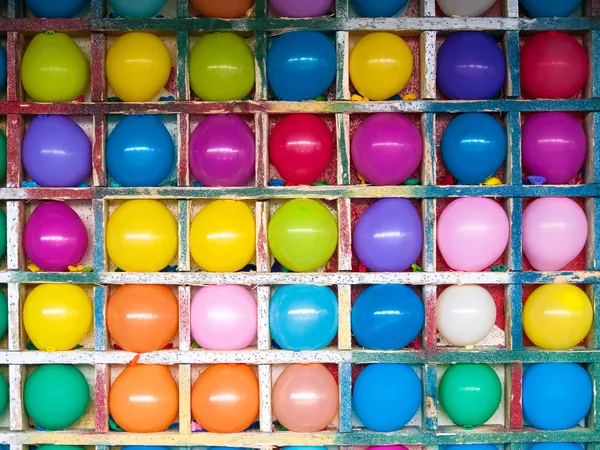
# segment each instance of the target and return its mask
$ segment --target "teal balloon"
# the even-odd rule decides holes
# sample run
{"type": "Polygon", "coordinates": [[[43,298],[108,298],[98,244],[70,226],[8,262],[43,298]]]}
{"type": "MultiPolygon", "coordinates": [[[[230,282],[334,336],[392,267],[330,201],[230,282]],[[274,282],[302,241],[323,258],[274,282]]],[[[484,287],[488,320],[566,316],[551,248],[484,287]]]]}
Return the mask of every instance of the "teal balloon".
{"type": "Polygon", "coordinates": [[[155,16],[165,4],[167,0],[109,0],[110,5],[119,16],[137,18],[146,18],[155,16]]]}
{"type": "Polygon", "coordinates": [[[27,5],[35,17],[50,18],[69,18],[74,17],[83,10],[84,6],[89,3],[89,0],[26,0],[27,5]]]}
{"type": "Polygon", "coordinates": [[[520,0],[520,3],[530,16],[534,18],[551,17],[568,17],[582,4],[582,0],[520,0]]]}
{"type": "Polygon", "coordinates": [[[0,415],[1,417],[8,407],[9,401],[9,389],[8,384],[3,374],[0,372],[0,415]]]}
{"type": "Polygon", "coordinates": [[[4,292],[0,291],[0,341],[4,338],[7,333],[8,327],[8,303],[7,298],[4,292]]]}

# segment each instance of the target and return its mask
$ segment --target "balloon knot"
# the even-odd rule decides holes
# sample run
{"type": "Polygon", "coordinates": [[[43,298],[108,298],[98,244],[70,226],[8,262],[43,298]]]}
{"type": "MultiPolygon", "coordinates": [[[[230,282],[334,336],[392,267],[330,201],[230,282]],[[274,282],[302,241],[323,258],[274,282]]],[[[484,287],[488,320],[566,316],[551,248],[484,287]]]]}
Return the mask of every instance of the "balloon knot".
{"type": "Polygon", "coordinates": [[[492,176],[484,181],[481,185],[491,186],[502,185],[502,184],[501,180],[496,177],[494,177],[492,176]]]}
{"type": "Polygon", "coordinates": [[[36,265],[32,263],[33,264],[30,264],[26,267],[32,272],[41,272],[41,269],[36,265]]]}
{"type": "Polygon", "coordinates": [[[285,186],[295,186],[295,184],[290,182],[285,182],[285,186]]]}
{"type": "Polygon", "coordinates": [[[491,269],[492,272],[506,272],[507,270],[506,266],[501,264],[500,265],[492,266],[491,269]]]}
{"type": "Polygon", "coordinates": [[[114,12],[112,12],[109,14],[109,18],[120,18],[120,16],[114,12]]]}
{"type": "Polygon", "coordinates": [[[417,95],[414,93],[409,93],[405,95],[402,98],[403,101],[414,101],[417,99],[417,95]]]}
{"type": "Polygon", "coordinates": [[[271,187],[278,187],[285,186],[285,182],[283,180],[279,179],[272,179],[266,184],[271,187]]]}
{"type": "Polygon", "coordinates": [[[413,263],[411,267],[412,267],[413,272],[423,272],[423,268],[415,263],[413,263]]]}
{"type": "Polygon", "coordinates": [[[109,429],[113,431],[122,432],[125,430],[122,428],[116,423],[112,417],[109,417],[108,421],[109,425],[109,429]]]}
{"type": "Polygon", "coordinates": [[[439,184],[442,185],[454,185],[455,183],[455,182],[451,174],[446,174],[442,179],[439,184]]]}
{"type": "Polygon", "coordinates": [[[195,181],[191,184],[195,187],[204,187],[204,185],[198,181],[195,181]]]}
{"type": "Polygon", "coordinates": [[[542,185],[546,183],[546,181],[545,177],[532,175],[533,176],[528,176],[527,179],[528,184],[535,185],[542,185]]]}
{"type": "Polygon", "coordinates": [[[118,183],[114,182],[110,182],[109,185],[109,187],[116,188],[123,187],[118,183]]]}
{"type": "Polygon", "coordinates": [[[136,366],[138,363],[140,358],[140,354],[138,354],[130,361],[129,361],[128,365],[131,366],[136,366]]]}
{"type": "Polygon", "coordinates": [[[358,101],[356,102],[363,101],[368,101],[369,99],[360,95],[356,94],[354,94],[351,96],[351,100],[354,101],[358,101]]]}
{"type": "Polygon", "coordinates": [[[471,425],[467,425],[463,427],[463,429],[469,431],[474,429],[475,428],[471,425]]]}
{"type": "Polygon", "coordinates": [[[75,102],[83,102],[85,99],[84,95],[81,95],[75,99],[75,102]]]}
{"type": "Polygon", "coordinates": [[[318,101],[325,101],[327,100],[326,96],[322,95],[321,95],[317,97],[313,100],[318,101]]]}
{"type": "Polygon", "coordinates": [[[467,345],[466,344],[465,349],[470,350],[474,348],[474,345],[467,345]]]}
{"type": "Polygon", "coordinates": [[[191,422],[191,431],[194,432],[203,431],[202,427],[195,421],[193,419],[191,422]]]}
{"type": "Polygon", "coordinates": [[[505,347],[501,344],[498,344],[498,348],[501,349],[505,347]]]}
{"type": "Polygon", "coordinates": [[[106,100],[109,102],[123,102],[123,100],[118,97],[114,96],[115,97],[110,97],[106,100]]]}
{"type": "Polygon", "coordinates": [[[75,350],[83,348],[83,345],[79,344],[78,344],[71,350],[75,350]]]}
{"type": "Polygon", "coordinates": [[[75,187],[82,188],[88,188],[91,186],[87,183],[83,182],[79,184],[75,187]]]}
{"type": "Polygon", "coordinates": [[[368,272],[367,271],[367,269],[365,265],[361,264],[359,266],[359,272],[364,273],[368,272]]]}
{"type": "Polygon", "coordinates": [[[195,341],[192,341],[191,346],[193,348],[201,348],[199,344],[195,341]]]}
{"type": "Polygon", "coordinates": [[[168,96],[163,96],[159,98],[159,102],[163,102],[174,101],[175,99],[176,98],[172,95],[168,96]]]}
{"type": "Polygon", "coordinates": [[[178,271],[178,267],[177,265],[171,266],[169,265],[160,271],[163,272],[176,272],[178,271]]]}
{"type": "Polygon", "coordinates": [[[23,181],[21,184],[22,187],[38,187],[37,183],[33,181],[23,181]]]}
{"type": "Polygon", "coordinates": [[[174,348],[172,343],[169,343],[165,345],[162,350],[169,350],[174,348]]]}
{"type": "Polygon", "coordinates": [[[56,350],[56,348],[52,347],[48,347],[44,350],[47,352],[55,352],[56,350]]]}
{"type": "Polygon", "coordinates": [[[360,184],[365,185],[363,184],[367,184],[365,178],[363,177],[358,173],[357,172],[357,178],[360,180],[360,184]]]}
{"type": "Polygon", "coordinates": [[[79,265],[75,266],[69,265],[68,268],[69,272],[83,272],[84,268],[84,266],[83,265],[79,265]]]}
{"type": "Polygon", "coordinates": [[[82,271],[83,272],[92,272],[94,271],[93,267],[84,267],[82,271]]]}
{"type": "Polygon", "coordinates": [[[321,181],[323,182],[317,182],[312,184],[312,186],[329,186],[329,183],[325,181],[321,181]]]}
{"type": "Polygon", "coordinates": [[[116,267],[115,272],[123,272],[125,271],[119,268],[117,268],[116,267]]]}
{"type": "Polygon", "coordinates": [[[46,428],[44,428],[38,425],[32,425],[32,429],[33,428],[39,431],[47,431],[46,428]]]}
{"type": "Polygon", "coordinates": [[[413,178],[409,178],[403,182],[404,185],[411,186],[418,185],[421,183],[419,179],[413,178]]]}

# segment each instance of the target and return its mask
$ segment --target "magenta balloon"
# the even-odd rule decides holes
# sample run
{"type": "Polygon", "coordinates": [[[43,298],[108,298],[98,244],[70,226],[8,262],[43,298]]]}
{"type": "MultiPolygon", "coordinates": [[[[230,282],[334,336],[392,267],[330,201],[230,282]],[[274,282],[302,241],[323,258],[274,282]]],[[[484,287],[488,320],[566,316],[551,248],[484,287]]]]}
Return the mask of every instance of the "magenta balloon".
{"type": "Polygon", "coordinates": [[[324,15],[332,10],[334,0],[269,0],[269,4],[273,12],[282,17],[315,17],[324,15]]]}
{"type": "Polygon", "coordinates": [[[507,246],[509,237],[509,221],[504,209],[495,201],[485,198],[461,198],[451,202],[444,210],[438,219],[437,241],[441,254],[450,268],[459,271],[481,271],[493,264],[503,253],[507,246]]]}
{"type": "Polygon", "coordinates": [[[352,162],[360,175],[373,185],[398,185],[410,177],[418,167],[421,161],[423,152],[423,145],[421,135],[416,126],[406,117],[397,113],[379,113],[371,116],[362,122],[355,132],[352,140],[351,151],[352,162]]]}
{"type": "Polygon", "coordinates": [[[574,200],[567,198],[556,198],[551,197],[535,199],[523,212],[523,251],[534,268],[539,271],[558,271],[575,259],[583,249],[587,240],[588,226],[586,216],[582,208],[574,200]]]}
{"type": "Polygon", "coordinates": [[[565,184],[574,179],[585,162],[587,144],[585,131],[580,123],[570,114],[563,112],[546,112],[532,115],[525,123],[522,130],[522,155],[523,165],[531,175],[544,177],[549,184],[565,184]]]}
{"type": "Polygon", "coordinates": [[[25,226],[24,233],[24,245],[25,253],[32,262],[44,271],[67,271],[69,265],[75,266],[80,263],[87,249],[88,243],[88,235],[84,224],[76,212],[63,202],[48,202],[40,205],[34,210],[25,226]]]}
{"type": "Polygon", "coordinates": [[[190,167],[193,175],[201,183],[206,186],[245,186],[254,175],[255,167],[255,141],[253,133],[245,122],[237,116],[232,114],[208,116],[199,124],[191,135],[190,148],[190,167]]]}

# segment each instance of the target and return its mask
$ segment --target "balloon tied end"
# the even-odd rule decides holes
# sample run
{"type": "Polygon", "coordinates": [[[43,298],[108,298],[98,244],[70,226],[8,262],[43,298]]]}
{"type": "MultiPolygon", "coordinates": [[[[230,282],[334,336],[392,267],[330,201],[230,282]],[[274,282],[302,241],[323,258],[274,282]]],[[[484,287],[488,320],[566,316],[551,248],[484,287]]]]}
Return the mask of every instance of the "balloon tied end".
{"type": "Polygon", "coordinates": [[[140,358],[140,354],[137,354],[133,359],[128,362],[128,366],[136,366],[138,363],[140,358]]]}
{"type": "Polygon", "coordinates": [[[502,185],[503,184],[500,179],[497,178],[492,176],[485,180],[481,185],[490,186],[502,185]]]}
{"type": "Polygon", "coordinates": [[[36,265],[32,263],[27,266],[28,270],[35,273],[36,272],[41,272],[41,269],[36,265]]]}
{"type": "Polygon", "coordinates": [[[68,268],[69,272],[83,272],[85,268],[84,267],[83,265],[79,265],[75,266],[69,265],[68,268]]]}
{"type": "Polygon", "coordinates": [[[492,266],[491,269],[492,272],[506,272],[507,270],[506,266],[501,264],[500,265],[492,266]]]}
{"type": "Polygon", "coordinates": [[[47,30],[45,33],[45,35],[50,36],[54,36],[56,34],[55,31],[51,30],[47,30]]]}
{"type": "Polygon", "coordinates": [[[402,95],[402,100],[405,101],[413,101],[417,100],[417,95],[414,93],[409,93],[403,96],[402,95]]]}
{"type": "Polygon", "coordinates": [[[112,417],[109,417],[109,421],[108,419],[109,425],[109,429],[112,431],[122,432],[125,430],[119,426],[114,420],[112,417]]]}
{"type": "Polygon", "coordinates": [[[358,94],[354,94],[351,96],[351,100],[354,101],[369,101],[369,99],[358,94]]]}
{"type": "Polygon", "coordinates": [[[413,263],[411,267],[414,273],[415,272],[422,272],[424,271],[423,268],[415,263],[413,263]]]}

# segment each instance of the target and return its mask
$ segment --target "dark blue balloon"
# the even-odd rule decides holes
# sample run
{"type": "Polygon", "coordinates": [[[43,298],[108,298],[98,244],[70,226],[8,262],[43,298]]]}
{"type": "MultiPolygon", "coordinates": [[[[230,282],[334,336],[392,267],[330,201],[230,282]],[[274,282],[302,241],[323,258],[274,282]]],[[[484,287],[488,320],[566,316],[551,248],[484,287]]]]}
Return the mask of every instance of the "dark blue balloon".
{"type": "Polygon", "coordinates": [[[534,443],[529,446],[528,450],[583,450],[582,445],[575,443],[568,443],[562,442],[564,443],[534,443]]]}
{"type": "Polygon", "coordinates": [[[398,430],[407,424],[417,412],[421,403],[421,381],[415,372],[410,366],[402,364],[371,364],[361,371],[355,382],[352,396],[354,410],[364,426],[371,430],[379,432],[390,432],[398,430]]]}
{"type": "Polygon", "coordinates": [[[352,0],[352,3],[356,11],[360,16],[367,17],[392,17],[402,9],[408,2],[408,0],[352,0]]]}
{"type": "Polygon", "coordinates": [[[89,4],[89,0],[26,0],[27,5],[35,17],[54,18],[70,18],[75,16],[82,11],[83,7],[87,4],[89,4]]]}
{"type": "Polygon", "coordinates": [[[422,329],[424,318],[424,308],[421,299],[411,288],[403,285],[375,285],[367,288],[357,299],[352,309],[351,318],[352,331],[359,345],[368,349],[379,350],[398,350],[412,342],[422,329]]]}
{"type": "Polygon", "coordinates": [[[6,85],[7,75],[7,56],[6,51],[4,47],[0,46],[0,87],[2,87],[6,85]]]}
{"type": "Polygon", "coordinates": [[[574,427],[585,417],[591,407],[592,399],[592,384],[589,375],[583,367],[574,363],[550,363],[546,364],[535,364],[529,367],[525,372],[523,380],[523,396],[522,401],[524,417],[534,427],[545,430],[562,430],[574,427]]]}
{"type": "Polygon", "coordinates": [[[507,140],[506,133],[502,125],[491,115],[480,113],[468,113],[457,116],[449,123],[442,136],[441,147],[443,160],[449,172],[459,181],[468,184],[478,184],[495,174],[505,161],[507,153],[507,140]]]}
{"type": "Polygon", "coordinates": [[[547,17],[568,17],[582,4],[582,0],[520,0],[520,3],[530,16],[534,18],[547,17]]]}
{"type": "Polygon", "coordinates": [[[274,39],[268,51],[267,60],[267,76],[269,84],[274,94],[279,100],[290,101],[298,101],[314,99],[327,91],[335,78],[336,70],[336,54],[334,46],[330,38],[319,32],[311,31],[298,31],[286,33],[274,39]]]}
{"type": "Polygon", "coordinates": [[[108,138],[106,148],[106,162],[108,173],[120,185],[128,187],[157,186],[164,181],[172,171],[175,158],[175,152],[172,138],[165,126],[156,115],[137,115],[135,116],[128,116],[121,119],[108,138]]]}

